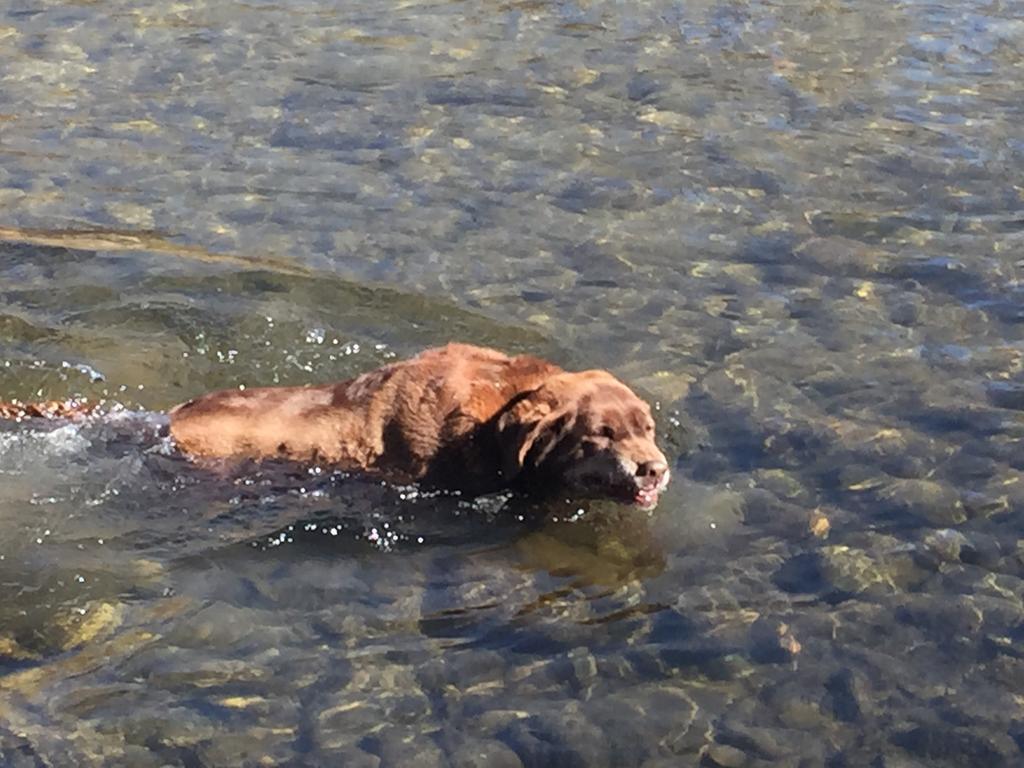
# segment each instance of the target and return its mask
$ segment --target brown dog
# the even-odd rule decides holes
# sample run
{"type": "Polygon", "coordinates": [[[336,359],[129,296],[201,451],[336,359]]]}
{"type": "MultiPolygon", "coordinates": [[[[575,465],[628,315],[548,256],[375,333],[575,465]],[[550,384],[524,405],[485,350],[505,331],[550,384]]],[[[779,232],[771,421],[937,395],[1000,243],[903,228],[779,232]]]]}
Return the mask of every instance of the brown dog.
{"type": "MultiPolygon", "coordinates": [[[[609,373],[599,370],[572,373],[532,356],[509,357],[494,350],[461,344],[450,344],[340,383],[316,386],[225,390],[209,393],[170,410],[170,433],[180,449],[195,457],[230,458],[279,458],[309,463],[322,462],[346,469],[380,472],[384,476],[477,494],[509,487],[535,493],[562,491],[623,500],[652,509],[669,481],[669,468],[654,439],[655,426],[648,405],[609,373]]],[[[90,414],[97,406],[80,400],[38,403],[0,402],[0,418],[74,418],[90,414]]]]}
{"type": "Polygon", "coordinates": [[[648,405],[609,373],[598,370],[572,373],[532,356],[509,357],[494,350],[461,344],[450,344],[340,383],[317,386],[222,390],[202,396],[170,410],[170,433],[180,448],[193,456],[216,457],[283,458],[303,462],[323,462],[343,468],[373,471],[395,479],[416,481],[475,494],[511,487],[533,492],[561,490],[628,501],[652,509],[670,479],[666,459],[655,443],[655,427],[648,405]]]}

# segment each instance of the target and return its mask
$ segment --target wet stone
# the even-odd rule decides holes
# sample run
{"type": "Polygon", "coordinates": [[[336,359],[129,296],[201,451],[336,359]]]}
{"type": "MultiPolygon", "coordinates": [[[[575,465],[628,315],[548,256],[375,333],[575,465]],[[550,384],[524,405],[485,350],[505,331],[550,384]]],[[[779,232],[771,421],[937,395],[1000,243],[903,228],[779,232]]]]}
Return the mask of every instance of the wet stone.
{"type": "Polygon", "coordinates": [[[355,690],[325,697],[318,705],[321,709],[315,714],[314,729],[318,743],[325,749],[337,749],[355,745],[363,734],[370,732],[382,722],[412,724],[421,720],[430,710],[429,703],[424,696],[411,693],[395,692],[384,689],[365,691],[355,690]]]}
{"type": "Polygon", "coordinates": [[[892,742],[917,757],[933,761],[942,761],[960,765],[982,765],[997,768],[1008,767],[1018,763],[1020,752],[1009,736],[993,737],[964,728],[952,728],[945,724],[925,724],[898,731],[891,736],[892,742]]]}
{"type": "Polygon", "coordinates": [[[640,687],[634,689],[629,699],[622,696],[608,696],[592,699],[584,705],[588,718],[609,737],[609,758],[613,766],[626,766],[639,764],[656,753],[663,737],[688,730],[695,710],[694,702],[687,700],[651,695],[654,692],[640,687]]]}
{"type": "Polygon", "coordinates": [[[264,612],[241,608],[221,601],[215,601],[194,614],[185,618],[176,625],[167,637],[168,642],[181,647],[228,647],[244,641],[252,641],[254,629],[259,628],[260,642],[267,645],[280,645],[285,643],[286,628],[269,626],[268,618],[264,612]],[[280,642],[276,643],[267,633],[273,633],[280,642]]]}
{"type": "Polygon", "coordinates": [[[840,595],[854,595],[869,591],[873,593],[889,593],[912,586],[923,578],[923,574],[916,566],[910,553],[900,552],[876,555],[864,550],[842,545],[824,546],[815,553],[806,553],[793,557],[783,565],[776,574],[776,583],[786,591],[805,592],[822,592],[840,595]]]}
{"type": "Polygon", "coordinates": [[[840,236],[811,238],[794,250],[795,257],[800,261],[811,265],[822,272],[829,275],[866,276],[877,274],[884,269],[892,257],[880,249],[868,246],[861,241],[840,236]]]}
{"type": "Polygon", "coordinates": [[[779,499],[776,495],[762,488],[753,488],[744,493],[744,509],[743,520],[749,525],[756,525],[763,529],[787,533],[792,538],[808,530],[810,523],[809,514],[806,507],[779,499]]]}
{"type": "Polygon", "coordinates": [[[724,744],[710,744],[705,751],[705,755],[712,765],[722,768],[743,768],[749,764],[749,759],[746,753],[739,749],[730,745],[724,744]]]}
{"type": "Polygon", "coordinates": [[[762,469],[752,473],[753,479],[757,486],[770,492],[778,498],[800,504],[807,505],[813,502],[813,494],[796,474],[782,469],[762,469]]]}
{"type": "Polygon", "coordinates": [[[990,402],[997,407],[1002,408],[1020,411],[1024,411],[1024,383],[1016,382],[1012,383],[1008,382],[991,383],[988,388],[988,394],[990,402]]]}
{"type": "Polygon", "coordinates": [[[820,730],[829,727],[831,719],[823,710],[823,703],[807,680],[786,679],[762,692],[762,699],[777,715],[779,722],[786,727],[807,730],[820,730]]]}
{"type": "Polygon", "coordinates": [[[494,651],[469,649],[461,652],[458,656],[445,659],[430,659],[416,669],[417,680],[425,690],[439,690],[455,684],[464,689],[492,682],[503,681],[504,659],[500,653],[494,651]]]}
{"type": "Polygon", "coordinates": [[[0,635],[0,660],[25,661],[39,659],[39,654],[23,647],[18,641],[10,637],[0,635]]]}
{"type": "Polygon", "coordinates": [[[667,649],[660,654],[660,660],[667,672],[674,674],[690,668],[711,680],[720,681],[737,680],[751,674],[753,665],[746,654],[728,651],[718,646],[692,646],[690,647],[667,649]]]}
{"type": "Polygon", "coordinates": [[[885,484],[890,478],[876,466],[857,463],[841,465],[835,472],[835,482],[839,488],[851,494],[859,495],[867,491],[879,488],[885,484]]]}
{"type": "Polygon", "coordinates": [[[610,657],[603,657],[598,659],[598,673],[601,678],[605,680],[616,681],[636,681],[639,676],[637,671],[627,658],[620,656],[610,657]]]}
{"type": "Polygon", "coordinates": [[[932,768],[932,764],[919,761],[910,756],[902,754],[879,754],[874,763],[879,768],[932,768]]]}
{"type": "MultiPolygon", "coordinates": [[[[1010,550],[1001,536],[978,532],[973,532],[968,536],[966,544],[961,551],[961,560],[966,563],[997,571],[1003,558],[1010,550]]],[[[997,582],[1002,575],[994,577],[997,582]]]]}
{"type": "Polygon", "coordinates": [[[967,514],[972,518],[986,518],[1006,513],[1010,511],[1009,499],[1004,495],[994,497],[989,494],[971,491],[967,491],[962,494],[962,501],[967,514]]]}
{"type": "Polygon", "coordinates": [[[845,722],[859,722],[866,712],[871,712],[874,708],[864,680],[856,673],[849,669],[843,669],[831,675],[825,684],[826,695],[823,703],[836,719],[845,722]]]}
{"type": "Polygon", "coordinates": [[[380,768],[382,764],[381,758],[375,754],[371,754],[356,747],[320,750],[313,753],[317,764],[343,766],[347,768],[380,768]]]}
{"type": "Polygon", "coordinates": [[[146,675],[150,684],[168,690],[187,691],[199,689],[207,689],[234,684],[241,685],[263,683],[269,678],[268,670],[257,665],[236,659],[212,658],[206,655],[196,658],[189,656],[190,664],[181,663],[186,656],[183,651],[172,648],[149,649],[130,660],[130,668],[146,675]]]}
{"type": "Polygon", "coordinates": [[[958,525],[967,519],[966,513],[958,493],[952,488],[931,480],[907,480],[895,480],[879,492],[880,499],[899,513],[913,515],[921,518],[933,525],[942,526],[958,525]]]}
{"type": "Polygon", "coordinates": [[[925,551],[933,555],[941,561],[950,562],[958,562],[961,556],[961,552],[968,543],[967,537],[961,532],[948,528],[943,528],[928,534],[925,538],[923,543],[925,551]]]}
{"type": "Polygon", "coordinates": [[[966,533],[949,529],[941,529],[927,535],[923,541],[922,556],[932,558],[938,563],[951,563],[960,562],[989,569],[999,570],[999,564],[1014,551],[1002,538],[975,531],[970,531],[966,533]]]}
{"type": "Polygon", "coordinates": [[[998,462],[977,449],[976,443],[961,447],[944,465],[944,470],[958,482],[969,482],[992,477],[998,474],[1000,468],[998,462]]]}
{"type": "Polygon", "coordinates": [[[570,708],[564,711],[513,723],[498,736],[515,751],[524,765],[575,768],[598,768],[611,765],[606,734],[578,712],[570,708]]]}
{"type": "Polygon", "coordinates": [[[530,717],[531,713],[523,709],[492,708],[494,709],[483,709],[469,721],[473,731],[493,735],[506,729],[512,725],[530,717]]]}
{"type": "Polygon", "coordinates": [[[117,604],[97,601],[83,608],[60,615],[56,618],[53,628],[61,634],[61,648],[66,649],[78,647],[107,636],[116,629],[123,619],[123,607],[117,604]]]}
{"type": "Polygon", "coordinates": [[[902,297],[898,300],[891,303],[889,318],[892,322],[898,325],[910,327],[917,325],[920,320],[924,306],[923,300],[916,296],[914,297],[902,297]]]}
{"type": "Polygon", "coordinates": [[[950,599],[926,595],[915,595],[896,611],[896,619],[921,631],[932,640],[944,645],[976,636],[984,624],[985,615],[970,596],[962,596],[950,599]]]}
{"type": "MultiPolygon", "coordinates": [[[[520,694],[539,694],[556,690],[568,690],[572,687],[570,683],[571,670],[563,657],[559,656],[548,660],[538,660],[516,665],[508,669],[506,679],[506,685],[520,694]]],[[[533,654],[533,649],[522,652],[524,656],[533,654]]]]}
{"type": "Polygon", "coordinates": [[[423,768],[446,768],[447,762],[441,750],[430,737],[410,734],[405,729],[391,727],[369,735],[361,740],[360,747],[369,752],[380,756],[380,768],[405,768],[405,766],[423,766],[423,768]]]}
{"type": "Polygon", "coordinates": [[[448,753],[447,758],[451,768],[524,768],[524,763],[516,753],[508,746],[497,740],[479,739],[465,739],[462,743],[448,753]]]}
{"type": "Polygon", "coordinates": [[[626,87],[626,93],[628,98],[633,101],[643,101],[659,91],[662,87],[658,80],[645,73],[638,73],[629,80],[626,87]]]}
{"type": "Polygon", "coordinates": [[[573,679],[580,689],[586,689],[595,684],[597,677],[598,669],[596,657],[585,648],[578,648],[568,653],[568,660],[571,666],[573,679]]]}
{"type": "Polygon", "coordinates": [[[29,739],[22,735],[17,735],[0,726],[0,764],[8,768],[46,768],[50,762],[37,753],[29,739]]]}
{"type": "Polygon", "coordinates": [[[943,716],[947,719],[967,723],[983,724],[993,730],[1006,728],[1013,739],[1024,749],[1024,724],[1017,717],[1018,701],[1016,691],[1008,685],[1004,690],[982,684],[986,673],[976,667],[966,674],[960,694],[955,701],[949,703],[950,711],[943,716]]]}
{"type": "Polygon", "coordinates": [[[279,765],[288,761],[294,752],[298,730],[293,723],[290,727],[281,721],[275,719],[267,721],[275,723],[273,727],[241,728],[235,733],[221,733],[198,748],[197,752],[204,764],[211,765],[239,765],[270,766],[279,765]]]}
{"type": "Polygon", "coordinates": [[[788,625],[779,620],[760,618],[751,625],[749,641],[751,658],[758,663],[781,663],[789,661],[801,651],[801,646],[788,625]]]}
{"type": "Polygon", "coordinates": [[[220,727],[212,720],[202,716],[184,707],[166,708],[159,718],[155,713],[148,716],[130,717],[120,721],[115,720],[104,722],[99,729],[108,733],[121,734],[128,743],[144,746],[159,745],[169,747],[179,747],[194,746],[208,741],[216,736],[220,727]]]}

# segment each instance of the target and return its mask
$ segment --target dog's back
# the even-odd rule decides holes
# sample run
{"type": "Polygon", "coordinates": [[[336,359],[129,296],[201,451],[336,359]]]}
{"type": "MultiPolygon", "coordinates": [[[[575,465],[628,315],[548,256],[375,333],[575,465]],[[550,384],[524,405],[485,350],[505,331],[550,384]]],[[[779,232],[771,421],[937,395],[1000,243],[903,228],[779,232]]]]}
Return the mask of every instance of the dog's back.
{"type": "Polygon", "coordinates": [[[510,357],[494,350],[462,344],[449,344],[337,384],[221,391],[210,393],[171,409],[171,436],[185,452],[198,456],[262,458],[283,458],[306,462],[321,461],[348,468],[381,471],[393,477],[410,480],[427,479],[448,486],[492,486],[500,484],[492,447],[481,430],[512,398],[562,370],[551,363],[530,356],[510,357]]]}

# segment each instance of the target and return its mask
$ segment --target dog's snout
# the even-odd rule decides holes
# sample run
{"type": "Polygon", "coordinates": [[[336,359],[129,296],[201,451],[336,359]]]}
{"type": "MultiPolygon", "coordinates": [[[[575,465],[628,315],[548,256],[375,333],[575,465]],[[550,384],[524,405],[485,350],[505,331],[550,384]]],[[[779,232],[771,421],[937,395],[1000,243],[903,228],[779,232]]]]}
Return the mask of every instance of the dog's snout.
{"type": "Polygon", "coordinates": [[[666,462],[659,460],[652,460],[640,463],[637,468],[636,473],[637,477],[643,479],[647,479],[655,482],[660,481],[668,469],[666,462]]]}

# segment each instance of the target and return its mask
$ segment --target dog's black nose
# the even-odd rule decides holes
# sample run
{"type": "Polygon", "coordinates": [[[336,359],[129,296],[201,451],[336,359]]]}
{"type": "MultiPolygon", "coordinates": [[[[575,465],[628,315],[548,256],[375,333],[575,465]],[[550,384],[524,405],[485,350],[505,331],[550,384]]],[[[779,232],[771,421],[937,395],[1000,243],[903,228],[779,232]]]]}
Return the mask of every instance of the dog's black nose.
{"type": "Polygon", "coordinates": [[[664,461],[658,460],[653,460],[640,463],[637,468],[636,473],[637,477],[651,480],[657,482],[664,476],[668,469],[667,465],[664,461]]]}

